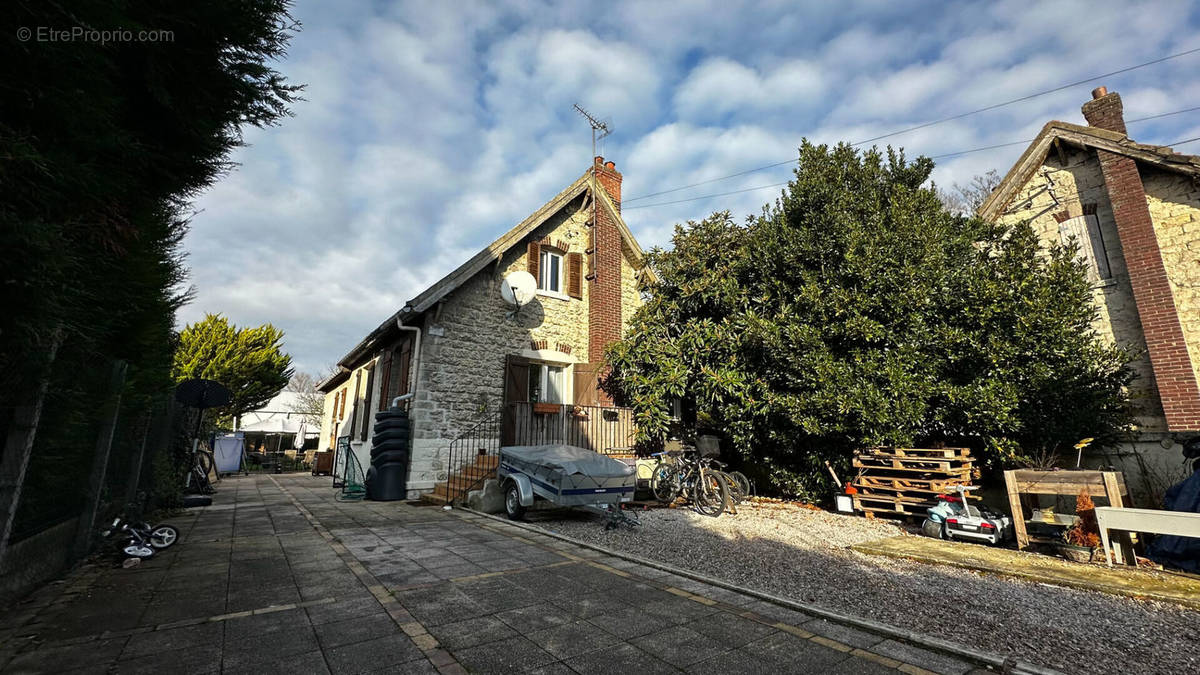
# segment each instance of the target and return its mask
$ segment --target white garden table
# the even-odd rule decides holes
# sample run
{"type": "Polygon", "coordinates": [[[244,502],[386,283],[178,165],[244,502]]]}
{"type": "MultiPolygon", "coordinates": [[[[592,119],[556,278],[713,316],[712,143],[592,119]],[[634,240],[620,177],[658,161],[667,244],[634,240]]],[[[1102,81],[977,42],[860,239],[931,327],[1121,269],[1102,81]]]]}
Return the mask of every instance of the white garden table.
{"type": "Polygon", "coordinates": [[[1108,530],[1113,530],[1193,537],[1200,537],[1200,513],[1194,513],[1149,509],[1106,507],[1094,507],[1098,525],[1109,567],[1113,565],[1108,530]]]}

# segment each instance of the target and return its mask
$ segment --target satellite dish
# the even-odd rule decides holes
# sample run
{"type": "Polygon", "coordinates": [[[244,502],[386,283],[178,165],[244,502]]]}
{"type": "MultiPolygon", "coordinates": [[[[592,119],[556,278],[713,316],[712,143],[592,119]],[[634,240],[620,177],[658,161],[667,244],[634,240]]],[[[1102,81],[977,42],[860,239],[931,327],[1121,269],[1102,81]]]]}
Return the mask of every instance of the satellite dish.
{"type": "Polygon", "coordinates": [[[513,306],[518,310],[524,305],[533,300],[536,294],[536,280],[528,271],[517,271],[506,276],[501,285],[501,296],[506,303],[513,306]]]}

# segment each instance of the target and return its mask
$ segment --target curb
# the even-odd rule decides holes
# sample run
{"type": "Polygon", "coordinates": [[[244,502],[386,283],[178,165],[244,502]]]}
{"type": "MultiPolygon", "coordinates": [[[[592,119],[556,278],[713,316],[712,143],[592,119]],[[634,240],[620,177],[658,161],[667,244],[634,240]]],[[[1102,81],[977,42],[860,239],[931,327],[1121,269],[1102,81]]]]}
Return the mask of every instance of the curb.
{"type": "Polygon", "coordinates": [[[990,652],[968,649],[955,643],[926,636],[890,625],[839,613],[818,606],[791,600],[736,585],[687,570],[574,539],[536,526],[463,507],[454,507],[459,510],[590,549],[618,558],[714,586],[753,597],[787,608],[853,627],[864,629],[884,636],[955,657],[969,662],[992,667],[1003,673],[1038,675],[1062,675],[1060,671],[990,652]]]}

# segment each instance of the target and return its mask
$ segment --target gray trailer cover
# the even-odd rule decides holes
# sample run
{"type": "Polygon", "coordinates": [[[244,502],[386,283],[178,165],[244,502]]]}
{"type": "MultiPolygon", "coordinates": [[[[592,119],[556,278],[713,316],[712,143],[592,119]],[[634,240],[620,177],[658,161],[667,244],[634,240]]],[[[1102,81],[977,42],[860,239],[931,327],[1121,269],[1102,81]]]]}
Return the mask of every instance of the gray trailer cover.
{"type": "Polygon", "coordinates": [[[574,446],[553,444],[534,446],[507,446],[502,448],[502,452],[516,459],[535,464],[551,469],[557,469],[568,475],[581,474],[598,478],[630,476],[635,473],[635,468],[617,460],[599,454],[586,449],[574,446]]]}

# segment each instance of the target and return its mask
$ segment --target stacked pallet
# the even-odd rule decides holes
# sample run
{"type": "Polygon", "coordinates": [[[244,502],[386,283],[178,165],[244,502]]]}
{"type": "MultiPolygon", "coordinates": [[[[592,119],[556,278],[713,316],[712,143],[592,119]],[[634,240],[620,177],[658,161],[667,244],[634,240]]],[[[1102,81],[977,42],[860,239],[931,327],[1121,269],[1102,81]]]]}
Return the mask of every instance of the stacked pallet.
{"type": "Polygon", "coordinates": [[[935,505],[937,495],[953,492],[956,485],[970,485],[976,474],[973,459],[968,448],[872,448],[855,452],[852,465],[858,474],[851,484],[858,490],[853,499],[855,509],[864,512],[924,515],[927,509],[935,505]]]}

